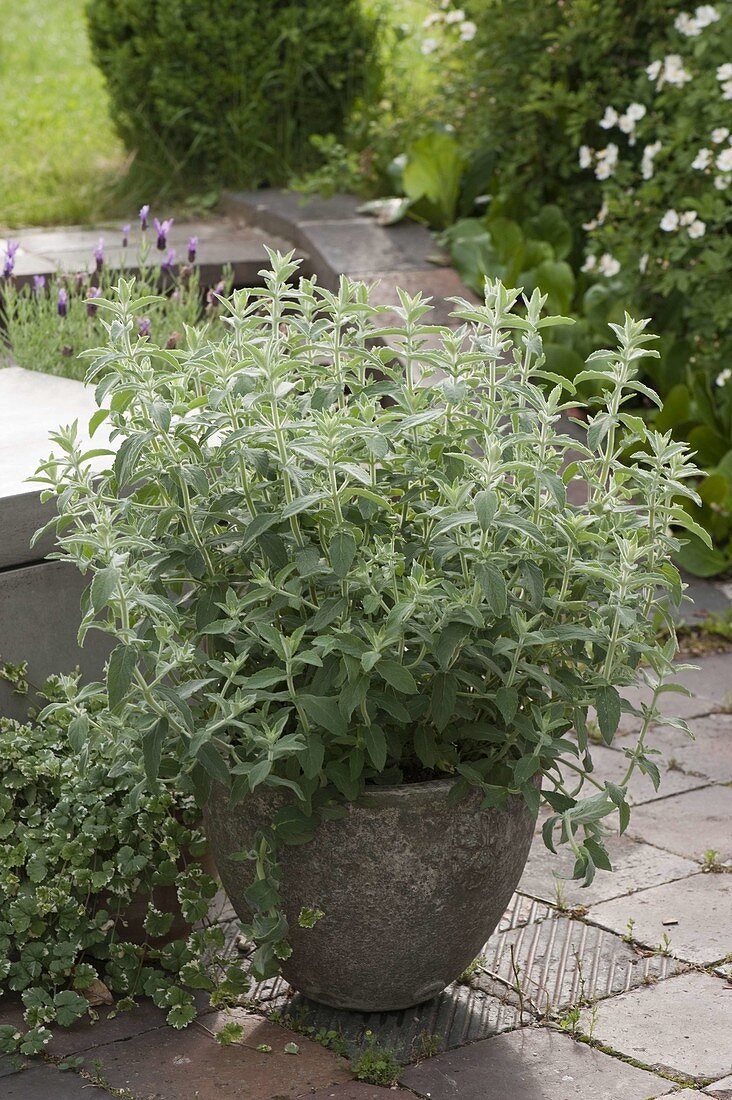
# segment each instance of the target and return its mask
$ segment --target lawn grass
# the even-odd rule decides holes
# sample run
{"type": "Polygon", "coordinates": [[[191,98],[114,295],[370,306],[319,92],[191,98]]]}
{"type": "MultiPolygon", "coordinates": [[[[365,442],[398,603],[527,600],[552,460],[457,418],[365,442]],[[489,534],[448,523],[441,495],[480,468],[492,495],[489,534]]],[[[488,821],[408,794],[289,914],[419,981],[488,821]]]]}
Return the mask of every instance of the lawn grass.
{"type": "Polygon", "coordinates": [[[102,76],[91,62],[84,17],[84,0],[0,0],[0,226],[86,223],[113,211],[112,188],[125,172],[124,151],[111,126],[102,76]]]}
{"type": "MultiPolygon", "coordinates": [[[[30,225],[87,224],[114,216],[128,222],[141,203],[162,200],[178,214],[204,214],[212,200],[210,194],[181,196],[180,179],[141,178],[139,166],[132,165],[112,127],[103,78],[91,60],[84,13],[85,0],[0,0],[0,230],[30,225]]],[[[419,40],[407,34],[389,61],[391,97],[405,117],[420,116],[420,107],[428,97],[435,77],[419,51],[419,40]]],[[[395,25],[419,26],[425,14],[436,6],[436,0],[364,0],[365,7],[377,10],[395,25]]]]}

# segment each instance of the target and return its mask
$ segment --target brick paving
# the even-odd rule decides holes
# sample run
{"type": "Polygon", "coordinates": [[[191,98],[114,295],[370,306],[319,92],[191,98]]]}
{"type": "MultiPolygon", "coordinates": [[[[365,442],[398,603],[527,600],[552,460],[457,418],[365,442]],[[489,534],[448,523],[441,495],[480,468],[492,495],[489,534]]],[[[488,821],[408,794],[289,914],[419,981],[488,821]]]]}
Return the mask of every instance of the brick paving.
{"type": "MultiPolygon", "coordinates": [[[[291,995],[282,982],[269,984],[257,1009],[235,1013],[245,1030],[242,1042],[222,1047],[214,1039],[225,1018],[201,1005],[201,1016],[187,1031],[172,1031],[152,1006],[56,1034],[44,1062],[0,1058],[1,1100],[78,1099],[112,1094],[135,1100],[382,1100],[388,1095],[489,1100],[524,1097],[528,1100],[651,1100],[676,1094],[732,1100],[732,738],[730,653],[699,658],[700,672],[682,674],[694,696],[665,695],[663,705],[689,720],[696,739],[690,742],[676,731],[654,730],[649,741],[661,750],[662,787],[657,793],[645,779],[633,784],[631,825],[626,836],[608,840],[616,873],[601,873],[587,891],[570,881],[571,862],[565,851],[556,861],[537,838],[517,895],[468,985],[456,984],[428,1005],[404,1013],[369,1016],[321,1010],[291,995]],[[303,1021],[339,1031],[356,1052],[367,1028],[405,1064],[395,1090],[355,1081],[347,1060],[265,1017],[270,1007],[286,1012],[288,1004],[303,1021]],[[55,1063],[71,1053],[84,1059],[80,1072],[61,1072],[55,1063]],[[284,1051],[287,1043],[297,1043],[297,1055],[284,1051]]],[[[248,223],[259,236],[275,234],[295,244],[324,283],[332,286],[337,268],[371,280],[383,274],[383,300],[388,305],[398,284],[434,293],[441,319],[448,314],[444,298],[460,292],[452,272],[430,266],[431,240],[412,225],[385,231],[356,217],[354,201],[344,197],[302,205],[294,196],[266,194],[229,197],[228,217],[248,223]]],[[[598,747],[597,777],[617,778],[624,762],[622,737],[613,748],[598,747]]],[[[19,1022],[17,1005],[0,1005],[0,1024],[19,1022]]],[[[49,242],[36,240],[39,261],[51,254],[49,242]]],[[[708,587],[700,590],[705,601],[718,598],[708,587]]],[[[625,730],[632,731],[634,718],[624,715],[625,730]]],[[[234,924],[226,925],[233,944],[234,924]]]]}

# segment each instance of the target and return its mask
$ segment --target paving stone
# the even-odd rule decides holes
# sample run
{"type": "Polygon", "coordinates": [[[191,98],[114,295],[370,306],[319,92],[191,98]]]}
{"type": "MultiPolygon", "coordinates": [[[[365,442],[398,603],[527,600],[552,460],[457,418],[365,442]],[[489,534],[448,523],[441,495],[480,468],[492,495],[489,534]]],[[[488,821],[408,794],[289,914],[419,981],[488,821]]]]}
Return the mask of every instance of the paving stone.
{"type": "MultiPolygon", "coordinates": [[[[689,774],[673,765],[677,752],[662,741],[662,730],[650,732],[647,741],[648,748],[661,750],[661,755],[651,754],[651,758],[659,769],[661,780],[657,791],[650,777],[636,768],[628,785],[628,800],[631,805],[637,805],[667,797],[674,794],[708,785],[710,777],[689,774]]],[[[621,741],[617,749],[599,745],[592,745],[591,753],[594,769],[592,776],[601,783],[607,780],[618,784],[625,776],[629,762],[623,750],[621,741]]],[[[678,734],[680,743],[693,746],[693,742],[681,731],[673,731],[678,734]]],[[[576,777],[566,768],[566,780],[571,783],[576,777]]],[[[583,795],[592,793],[591,784],[584,784],[583,795]]]]}
{"type": "MultiPolygon", "coordinates": [[[[21,1055],[10,1055],[0,1054],[0,1079],[26,1070],[33,1065],[31,1060],[21,1055]]],[[[0,1086],[0,1096],[2,1093],[2,1089],[5,1086],[0,1086]]]]}
{"type": "Polygon", "coordinates": [[[631,896],[592,906],[589,920],[621,935],[627,932],[629,919],[633,921],[632,937],[652,949],[660,945],[665,933],[670,941],[669,951],[676,958],[706,966],[717,963],[732,953],[732,874],[699,873],[683,880],[637,892],[631,896]],[[663,923],[674,920],[675,924],[663,923]]]}
{"type": "Polygon", "coordinates": [[[0,1085],[0,1095],[3,1100],[109,1100],[109,1092],[97,1087],[88,1080],[72,1072],[59,1070],[49,1065],[40,1065],[4,1079],[0,1085]]]}
{"type": "MultiPolygon", "coordinates": [[[[705,1094],[695,1089],[685,1088],[681,1090],[675,1089],[674,1091],[664,1094],[664,1098],[675,1097],[679,1100],[705,1100],[705,1094]]],[[[659,1100],[663,1100],[663,1098],[659,1098],[659,1100]]]]}
{"type": "Polygon", "coordinates": [[[288,236],[288,228],[306,225],[314,222],[353,219],[359,219],[357,211],[361,201],[350,195],[338,194],[325,199],[320,196],[305,196],[295,192],[272,189],[271,190],[226,192],[222,195],[221,206],[224,212],[231,216],[243,218],[248,224],[256,224],[268,231],[288,236]]]}
{"type": "MultiPolygon", "coordinates": [[[[732,715],[719,713],[706,717],[689,720],[689,725],[694,737],[693,741],[681,731],[671,728],[659,728],[650,735],[649,743],[662,750],[666,764],[671,763],[688,775],[704,776],[718,783],[732,782],[732,715]]],[[[666,772],[660,791],[667,789],[665,783],[674,772],[666,772]]],[[[674,793],[669,788],[666,793],[674,793]]]]}
{"type": "Polygon", "coordinates": [[[597,1003],[593,1008],[594,1018],[591,1025],[589,1012],[584,1014],[583,1027],[587,1033],[592,1025],[593,1039],[650,1067],[694,1079],[720,1077],[732,1072],[732,987],[721,979],[700,972],[689,972],[597,1003]]]}
{"type": "MultiPolygon", "coordinates": [[[[413,257],[413,248],[403,248],[407,244],[411,245],[411,239],[399,234],[389,233],[383,228],[371,222],[362,219],[342,222],[324,222],[308,227],[301,239],[301,244],[309,253],[309,266],[323,285],[332,288],[337,287],[341,273],[372,280],[385,271],[392,272],[415,267],[417,262],[413,257]]],[[[422,232],[431,240],[427,231],[422,228],[422,232]]]]}
{"type": "MultiPolygon", "coordinates": [[[[165,1027],[165,1012],[155,1007],[150,1000],[146,999],[129,1011],[116,1013],[97,1009],[100,1018],[95,1023],[87,1018],[74,1022],[70,1027],[53,1029],[53,1037],[46,1049],[49,1054],[56,1056],[64,1056],[90,1052],[96,1047],[111,1043],[124,1041],[153,1030],[165,1027]]],[[[91,1058],[89,1053],[87,1061],[91,1058]]]]}
{"type": "Polygon", "coordinates": [[[575,857],[567,846],[558,848],[556,856],[549,852],[539,832],[533,842],[526,868],[518,888],[520,892],[564,907],[591,906],[595,903],[630,894],[637,890],[682,878],[697,871],[699,864],[625,836],[608,836],[605,841],[613,868],[612,872],[598,871],[590,887],[585,887],[571,878],[575,857]]]}
{"type": "Polygon", "coordinates": [[[647,1071],[636,1068],[573,1040],[567,1035],[548,1029],[523,1029],[433,1058],[407,1070],[400,1082],[431,1100],[582,1100],[651,1100],[668,1091],[668,1082],[647,1071]]]}
{"type": "MultiPolygon", "coordinates": [[[[307,1100],[390,1100],[390,1098],[407,1097],[414,1095],[402,1089],[394,1089],[371,1085],[355,1081],[347,1084],[325,1089],[314,1094],[307,1094],[307,1100]]],[[[306,1100],[305,1095],[297,1100],[306,1100]]]]}
{"type": "MultiPolygon", "coordinates": [[[[713,1097],[717,1100],[732,1100],[732,1076],[728,1076],[723,1079],[718,1080],[706,1087],[703,1091],[703,1095],[713,1097]]],[[[681,1100],[686,1100],[682,1095],[681,1100]]]]}
{"type": "MultiPolygon", "coordinates": [[[[694,662],[698,667],[690,671],[680,672],[676,678],[678,682],[689,689],[693,694],[689,697],[673,692],[663,693],[659,700],[659,708],[662,713],[688,719],[705,715],[724,708],[725,700],[730,691],[730,668],[732,668],[732,656],[728,653],[719,653],[705,656],[694,662]]],[[[636,689],[624,689],[623,695],[635,705],[650,699],[650,690],[644,687],[636,689]]],[[[632,725],[631,717],[626,715],[621,722],[621,728],[632,725]]]]}
{"type": "Polygon", "coordinates": [[[157,1100],[254,1100],[271,1100],[275,1097],[295,1098],[329,1085],[348,1082],[350,1076],[339,1059],[330,1051],[259,1017],[236,1011],[226,1016],[206,1017],[207,1031],[198,1023],[179,1033],[165,1028],[98,1048],[94,1057],[101,1062],[100,1074],[116,1089],[128,1089],[136,1096],[154,1095],[157,1100]],[[245,1029],[243,1041],[231,1045],[218,1046],[211,1034],[229,1020],[241,1023],[245,1029]],[[284,1053],[284,1045],[294,1041],[300,1049],[298,1054],[284,1053]],[[259,1045],[272,1046],[271,1054],[256,1050],[259,1045]]]}
{"type": "Polygon", "coordinates": [[[649,956],[626,944],[620,935],[565,917],[557,917],[501,933],[491,938],[485,950],[483,966],[476,974],[472,982],[489,994],[495,994],[502,988],[512,1002],[527,1004],[533,1011],[543,1015],[583,1001],[592,1001],[628,990],[649,981],[665,978],[679,970],[680,964],[665,956],[649,956]],[[517,973],[522,994],[516,991],[517,973]]]}
{"type": "Polygon", "coordinates": [[[684,857],[701,860],[707,850],[716,850],[721,863],[732,858],[732,786],[714,785],[636,807],[632,813],[628,830],[629,835],[684,857]]]}

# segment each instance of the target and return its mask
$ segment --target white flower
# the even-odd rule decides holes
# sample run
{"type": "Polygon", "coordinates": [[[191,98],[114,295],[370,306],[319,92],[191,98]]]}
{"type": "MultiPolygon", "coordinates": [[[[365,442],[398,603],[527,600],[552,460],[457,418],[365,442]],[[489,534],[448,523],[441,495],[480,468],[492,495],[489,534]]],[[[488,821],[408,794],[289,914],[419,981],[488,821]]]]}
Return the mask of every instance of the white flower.
{"type": "Polygon", "coordinates": [[[579,150],[579,164],[582,169],[585,169],[591,166],[592,162],[592,151],[588,145],[582,145],[579,150]]]}
{"type": "Polygon", "coordinates": [[[725,141],[730,136],[730,130],[726,127],[720,127],[713,130],[711,134],[712,143],[719,144],[725,141]]]}
{"type": "Polygon", "coordinates": [[[460,37],[461,41],[466,42],[472,41],[476,34],[477,30],[477,25],[471,21],[464,21],[460,26],[460,37]]]}
{"type": "Polygon", "coordinates": [[[719,12],[711,5],[701,5],[696,8],[695,15],[695,20],[698,26],[703,29],[713,23],[720,19],[719,12]]]}
{"type": "Polygon", "coordinates": [[[459,23],[465,21],[465,12],[461,9],[454,9],[446,13],[445,18],[445,23],[450,24],[459,23]]]}
{"type": "Polygon", "coordinates": [[[650,79],[656,82],[656,87],[660,89],[664,83],[668,83],[680,87],[692,79],[690,74],[684,69],[682,59],[679,54],[668,54],[662,62],[656,61],[647,67],[646,71],[650,79]]]}
{"type": "Polygon", "coordinates": [[[722,98],[725,100],[732,100],[732,79],[722,84],[722,98]]]}
{"type": "Polygon", "coordinates": [[[711,150],[707,148],[701,148],[698,152],[694,160],[691,165],[692,169],[699,170],[703,170],[709,167],[712,161],[713,155],[711,150]]]}
{"type": "Polygon", "coordinates": [[[595,254],[589,254],[581,268],[581,272],[589,272],[594,270],[597,265],[597,260],[595,254]]]}
{"type": "Polygon", "coordinates": [[[716,76],[718,81],[723,82],[732,79],[732,63],[724,63],[716,69],[716,76]]]}
{"type": "Polygon", "coordinates": [[[635,128],[635,122],[627,113],[620,116],[618,120],[618,125],[621,131],[626,134],[632,134],[635,128]]]}
{"type": "Polygon", "coordinates": [[[602,119],[599,124],[601,128],[606,129],[614,127],[618,122],[618,113],[612,106],[608,106],[602,119]]]}
{"type": "Polygon", "coordinates": [[[626,116],[634,121],[640,121],[646,114],[646,107],[642,104],[633,101],[628,107],[626,111],[626,116]]]}
{"type": "Polygon", "coordinates": [[[649,257],[649,253],[644,253],[640,258],[638,267],[641,274],[644,274],[647,268],[649,257]]]}
{"type": "Polygon", "coordinates": [[[423,40],[421,47],[421,51],[423,55],[428,55],[436,51],[439,47],[439,41],[433,38],[427,38],[423,40]]]}
{"type": "Polygon", "coordinates": [[[689,37],[698,36],[701,32],[702,28],[695,19],[693,19],[688,13],[684,12],[679,14],[674,22],[675,29],[685,36],[689,37]]]}
{"type": "Polygon", "coordinates": [[[688,227],[687,231],[690,238],[695,239],[701,238],[705,233],[706,227],[706,223],[699,219],[695,219],[688,227]]]}
{"type": "Polygon", "coordinates": [[[608,179],[612,174],[618,162],[618,146],[614,143],[609,143],[605,149],[597,150],[597,163],[595,171],[596,179],[601,180],[608,179]]]}
{"type": "Polygon", "coordinates": [[[428,29],[435,24],[439,23],[443,17],[440,12],[434,12],[427,15],[422,24],[423,29],[428,29]]]}
{"type": "Polygon", "coordinates": [[[715,381],[716,386],[723,387],[732,377],[732,368],[724,368],[717,377],[715,381]]]}
{"type": "Polygon", "coordinates": [[[680,219],[678,213],[672,209],[666,210],[666,212],[660,222],[660,227],[663,231],[670,232],[678,229],[680,219]]]}
{"type": "Polygon", "coordinates": [[[605,253],[600,258],[598,265],[600,272],[607,277],[611,277],[619,273],[621,266],[619,262],[609,253],[605,253]]]}
{"type": "Polygon", "coordinates": [[[719,171],[725,173],[732,172],[732,146],[727,146],[717,157],[715,163],[719,171]]]}
{"type": "Polygon", "coordinates": [[[641,174],[644,179],[650,179],[653,175],[653,160],[662,147],[660,140],[655,142],[644,147],[641,165],[641,174]]]}
{"type": "Polygon", "coordinates": [[[682,226],[689,226],[696,220],[697,214],[696,209],[682,213],[679,217],[679,224],[682,226]]]}
{"type": "Polygon", "coordinates": [[[719,176],[715,177],[714,181],[714,185],[716,189],[720,191],[725,190],[729,186],[732,181],[732,176],[728,175],[726,176],[719,176]]]}

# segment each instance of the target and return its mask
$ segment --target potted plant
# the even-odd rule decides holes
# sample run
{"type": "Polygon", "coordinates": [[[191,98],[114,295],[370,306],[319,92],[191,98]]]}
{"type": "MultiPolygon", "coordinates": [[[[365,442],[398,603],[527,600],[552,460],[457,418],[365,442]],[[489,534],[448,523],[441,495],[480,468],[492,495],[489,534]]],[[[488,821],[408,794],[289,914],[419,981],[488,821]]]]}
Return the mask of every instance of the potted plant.
{"type": "Polygon", "coordinates": [[[272,254],[264,288],[238,291],[224,302],[230,334],[213,341],[204,329],[188,329],[185,347],[168,351],[138,336],[134,317],[147,307],[122,280],[114,300],[95,300],[107,319],[108,344],[93,354],[91,370],[100,407],[91,428],[108,418],[117,453],[81,450],[74,426],[55,435],[56,452],[39,473],[57,504],[58,555],[90,573],[80,637],[93,627],[115,636],[105,682],[69,703],[82,717],[96,690],[109,698],[83,728],[113,730],[120,755],[141,754],[150,786],[176,768],[203,807],[221,879],[256,945],[252,966],[259,977],[280,969],[295,988],[331,1004],[376,1010],[402,1007],[430,996],[460,973],[490,935],[521,874],[539,807],[546,803],[545,841],[570,843],[583,879],[610,865],[602,840],[611,813],[628,825],[627,780],[636,766],[658,776],[644,742],[675,653],[673,625],[658,592],[679,603],[683,587],[669,555],[679,545],[670,528],[691,523],[680,502],[694,497],[686,449],[623,410],[639,391],[656,399],[637,377],[650,340],[642,321],[613,326],[618,349],[594,353],[583,375],[601,395],[570,436],[561,414],[579,405],[571,383],[544,370],[541,332],[565,319],[542,316],[543,300],[488,281],[484,307],[456,300],[457,332],[429,324],[429,302],[403,293],[393,313],[370,305],[368,287],[344,279],[335,295],[301,278],[291,255],[272,254]],[[587,715],[593,707],[603,741],[611,743],[623,711],[636,715],[639,732],[622,785],[593,777],[587,715]],[[618,691],[644,677],[652,684],[652,702],[636,709],[618,691]],[[567,489],[583,481],[587,502],[572,504],[567,489]],[[578,797],[583,779],[595,787],[590,798],[578,797]]]}

